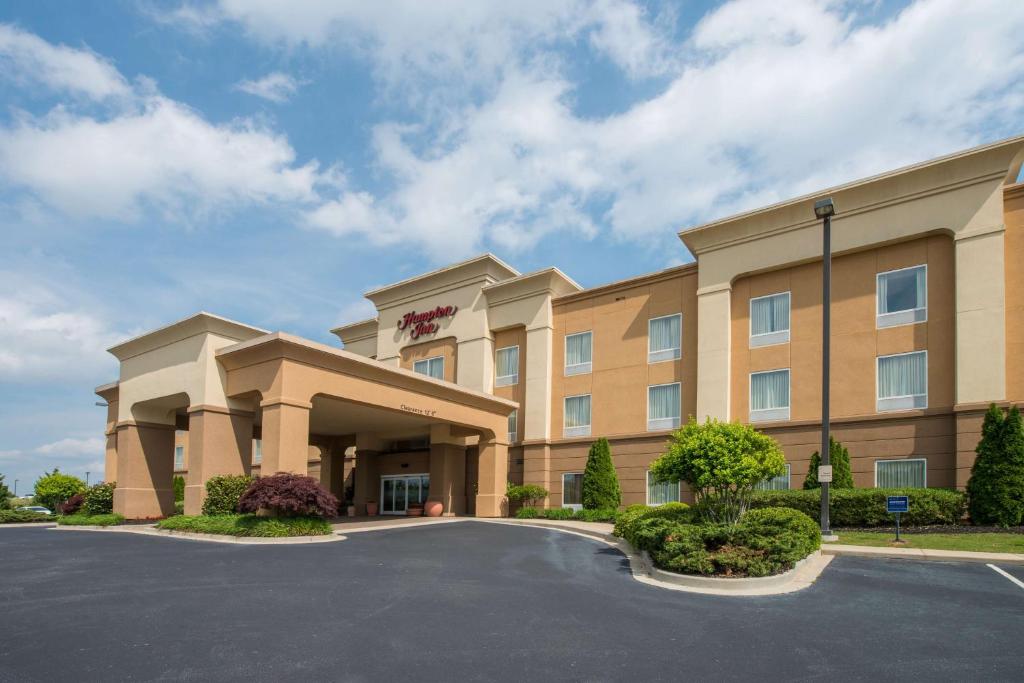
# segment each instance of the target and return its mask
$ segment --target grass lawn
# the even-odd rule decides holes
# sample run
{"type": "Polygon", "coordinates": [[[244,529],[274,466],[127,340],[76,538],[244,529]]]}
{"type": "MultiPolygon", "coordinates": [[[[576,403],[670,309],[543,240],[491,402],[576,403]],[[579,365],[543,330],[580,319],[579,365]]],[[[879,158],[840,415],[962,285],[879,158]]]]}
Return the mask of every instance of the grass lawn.
{"type": "MultiPolygon", "coordinates": [[[[897,547],[943,550],[954,550],[982,552],[1024,553],[1024,534],[1008,533],[911,533],[901,533],[901,537],[906,543],[897,547]]],[[[895,536],[894,532],[837,531],[839,544],[885,547],[891,546],[895,536]]]]}
{"type": "Polygon", "coordinates": [[[160,529],[196,533],[226,535],[244,537],[281,537],[327,535],[332,534],[332,527],[326,520],[308,517],[259,517],[251,514],[235,515],[208,515],[190,516],[178,515],[166,518],[155,525],[160,529]]]}

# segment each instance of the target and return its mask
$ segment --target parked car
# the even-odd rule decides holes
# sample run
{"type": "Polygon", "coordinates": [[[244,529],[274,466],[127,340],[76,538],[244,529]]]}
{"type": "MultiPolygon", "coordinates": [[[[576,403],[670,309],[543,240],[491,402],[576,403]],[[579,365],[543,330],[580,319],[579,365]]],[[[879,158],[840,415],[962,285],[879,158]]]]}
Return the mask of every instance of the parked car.
{"type": "Polygon", "coordinates": [[[47,515],[53,515],[52,511],[47,508],[43,506],[34,505],[32,506],[23,506],[16,508],[19,511],[26,511],[39,513],[47,515]]]}

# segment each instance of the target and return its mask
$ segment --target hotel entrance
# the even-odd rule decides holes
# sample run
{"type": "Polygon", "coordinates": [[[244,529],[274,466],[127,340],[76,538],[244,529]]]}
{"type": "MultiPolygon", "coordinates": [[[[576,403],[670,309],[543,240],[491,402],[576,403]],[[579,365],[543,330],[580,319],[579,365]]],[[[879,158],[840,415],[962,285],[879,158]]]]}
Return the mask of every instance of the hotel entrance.
{"type": "Polygon", "coordinates": [[[413,474],[411,475],[385,475],[381,477],[381,504],[380,513],[387,515],[404,515],[409,505],[413,503],[425,504],[429,495],[429,474],[413,474]]]}

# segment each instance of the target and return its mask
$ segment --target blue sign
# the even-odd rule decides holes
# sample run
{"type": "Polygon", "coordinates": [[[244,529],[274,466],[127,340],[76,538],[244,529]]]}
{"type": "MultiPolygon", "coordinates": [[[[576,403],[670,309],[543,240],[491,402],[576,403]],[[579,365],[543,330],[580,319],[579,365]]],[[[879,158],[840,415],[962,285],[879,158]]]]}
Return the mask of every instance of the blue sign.
{"type": "Polygon", "coordinates": [[[887,496],[887,513],[905,513],[909,511],[909,496],[887,496]]]}

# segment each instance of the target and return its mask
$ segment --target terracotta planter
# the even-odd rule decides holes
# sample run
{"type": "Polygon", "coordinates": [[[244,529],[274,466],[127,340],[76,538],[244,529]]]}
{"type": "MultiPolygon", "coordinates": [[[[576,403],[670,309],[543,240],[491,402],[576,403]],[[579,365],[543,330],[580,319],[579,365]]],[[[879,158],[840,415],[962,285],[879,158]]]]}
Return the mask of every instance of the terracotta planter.
{"type": "Polygon", "coordinates": [[[355,517],[356,515],[356,506],[354,505],[348,505],[346,510],[348,518],[349,517],[355,517]]]}
{"type": "Polygon", "coordinates": [[[423,516],[424,510],[423,506],[414,506],[410,505],[406,511],[406,516],[415,517],[423,516]]]}
{"type": "Polygon", "coordinates": [[[376,501],[368,501],[366,504],[366,512],[367,516],[376,516],[378,513],[378,505],[376,501]]]}
{"type": "Polygon", "coordinates": [[[424,506],[424,512],[427,517],[440,517],[443,511],[443,504],[439,501],[427,501],[424,506]]]}

